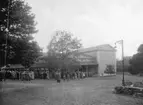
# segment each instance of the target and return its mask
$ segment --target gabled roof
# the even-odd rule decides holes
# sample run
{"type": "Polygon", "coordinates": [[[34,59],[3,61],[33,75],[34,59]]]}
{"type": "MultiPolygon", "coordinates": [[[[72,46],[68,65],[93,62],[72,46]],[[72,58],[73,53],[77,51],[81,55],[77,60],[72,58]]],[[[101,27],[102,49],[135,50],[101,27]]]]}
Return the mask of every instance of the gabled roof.
{"type": "Polygon", "coordinates": [[[43,68],[41,67],[45,68],[43,67],[48,67],[48,64],[46,63],[36,63],[32,65],[31,68],[43,68]]]}
{"type": "Polygon", "coordinates": [[[83,48],[78,50],[78,52],[84,52],[97,51],[102,51],[100,50],[109,51],[116,51],[112,46],[108,44],[103,44],[105,45],[99,45],[95,47],[83,48]]]}
{"type": "Polygon", "coordinates": [[[20,69],[25,67],[20,64],[10,64],[8,68],[7,66],[6,69],[20,69]]]}

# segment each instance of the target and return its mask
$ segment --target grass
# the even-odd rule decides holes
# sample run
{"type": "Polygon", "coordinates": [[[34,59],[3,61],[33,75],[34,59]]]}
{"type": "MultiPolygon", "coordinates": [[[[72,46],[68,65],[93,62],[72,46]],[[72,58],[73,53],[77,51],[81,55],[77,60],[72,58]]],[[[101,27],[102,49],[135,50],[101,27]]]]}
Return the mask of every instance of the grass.
{"type": "MultiPolygon", "coordinates": [[[[80,80],[74,80],[67,82],[56,83],[56,81],[50,80],[34,80],[29,83],[30,82],[21,83],[21,81],[7,81],[7,83],[3,85],[3,87],[8,88],[17,88],[14,90],[9,91],[5,89],[5,91],[0,93],[0,101],[2,104],[0,103],[0,105],[131,105],[135,105],[140,102],[140,101],[132,97],[125,96],[114,94],[113,94],[112,90],[113,90],[115,86],[121,84],[122,76],[123,75],[118,75],[114,77],[100,77],[88,78],[80,80]]],[[[143,79],[140,77],[130,76],[126,75],[125,78],[126,80],[135,81],[140,81],[143,79]]]]}

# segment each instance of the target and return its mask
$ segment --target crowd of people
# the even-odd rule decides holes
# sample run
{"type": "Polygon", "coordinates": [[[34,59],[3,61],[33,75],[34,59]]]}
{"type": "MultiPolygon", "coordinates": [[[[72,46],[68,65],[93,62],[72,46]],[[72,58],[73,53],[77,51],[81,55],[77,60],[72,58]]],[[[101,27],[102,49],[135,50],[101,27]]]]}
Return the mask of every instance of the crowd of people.
{"type": "Polygon", "coordinates": [[[66,72],[56,71],[55,74],[57,76],[55,76],[58,83],[60,82],[60,80],[66,81],[67,79],[67,81],[77,79],[82,79],[86,77],[88,77],[88,73],[86,72],[79,71],[73,72],[66,72]]]}
{"type": "Polygon", "coordinates": [[[1,70],[0,73],[0,81],[5,81],[6,79],[19,80],[31,80],[35,78],[34,76],[34,72],[32,71],[23,71],[9,70],[1,70]]]}
{"type": "Polygon", "coordinates": [[[60,83],[61,80],[66,81],[77,79],[82,79],[86,77],[88,77],[88,73],[86,72],[79,71],[71,72],[67,72],[69,71],[64,72],[59,70],[52,72],[52,77],[50,72],[49,74],[49,71],[43,71],[39,72],[30,70],[21,71],[13,70],[1,70],[0,73],[0,81],[5,81],[6,79],[19,80],[25,81],[24,80],[28,81],[33,80],[38,78],[41,79],[49,79],[53,78],[54,79],[58,81],[56,82],[60,83]]]}

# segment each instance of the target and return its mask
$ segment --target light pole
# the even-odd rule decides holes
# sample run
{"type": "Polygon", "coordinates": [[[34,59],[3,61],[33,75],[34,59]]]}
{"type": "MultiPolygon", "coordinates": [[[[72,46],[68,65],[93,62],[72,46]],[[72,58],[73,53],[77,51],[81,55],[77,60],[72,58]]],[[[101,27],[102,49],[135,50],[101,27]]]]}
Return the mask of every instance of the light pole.
{"type": "Polygon", "coordinates": [[[121,44],[122,50],[122,73],[123,71],[122,80],[122,85],[124,86],[125,85],[124,72],[124,44],[123,40],[118,40],[120,41],[115,42],[115,47],[117,43],[120,44],[121,44]]]}

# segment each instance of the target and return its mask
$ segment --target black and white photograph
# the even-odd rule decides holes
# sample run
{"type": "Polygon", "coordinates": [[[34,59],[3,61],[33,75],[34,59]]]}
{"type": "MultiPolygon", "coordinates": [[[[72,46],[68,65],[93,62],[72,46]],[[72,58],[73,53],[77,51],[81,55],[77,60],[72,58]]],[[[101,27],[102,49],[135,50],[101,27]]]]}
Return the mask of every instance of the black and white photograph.
{"type": "Polygon", "coordinates": [[[0,105],[143,105],[143,0],[0,0],[0,105]]]}

